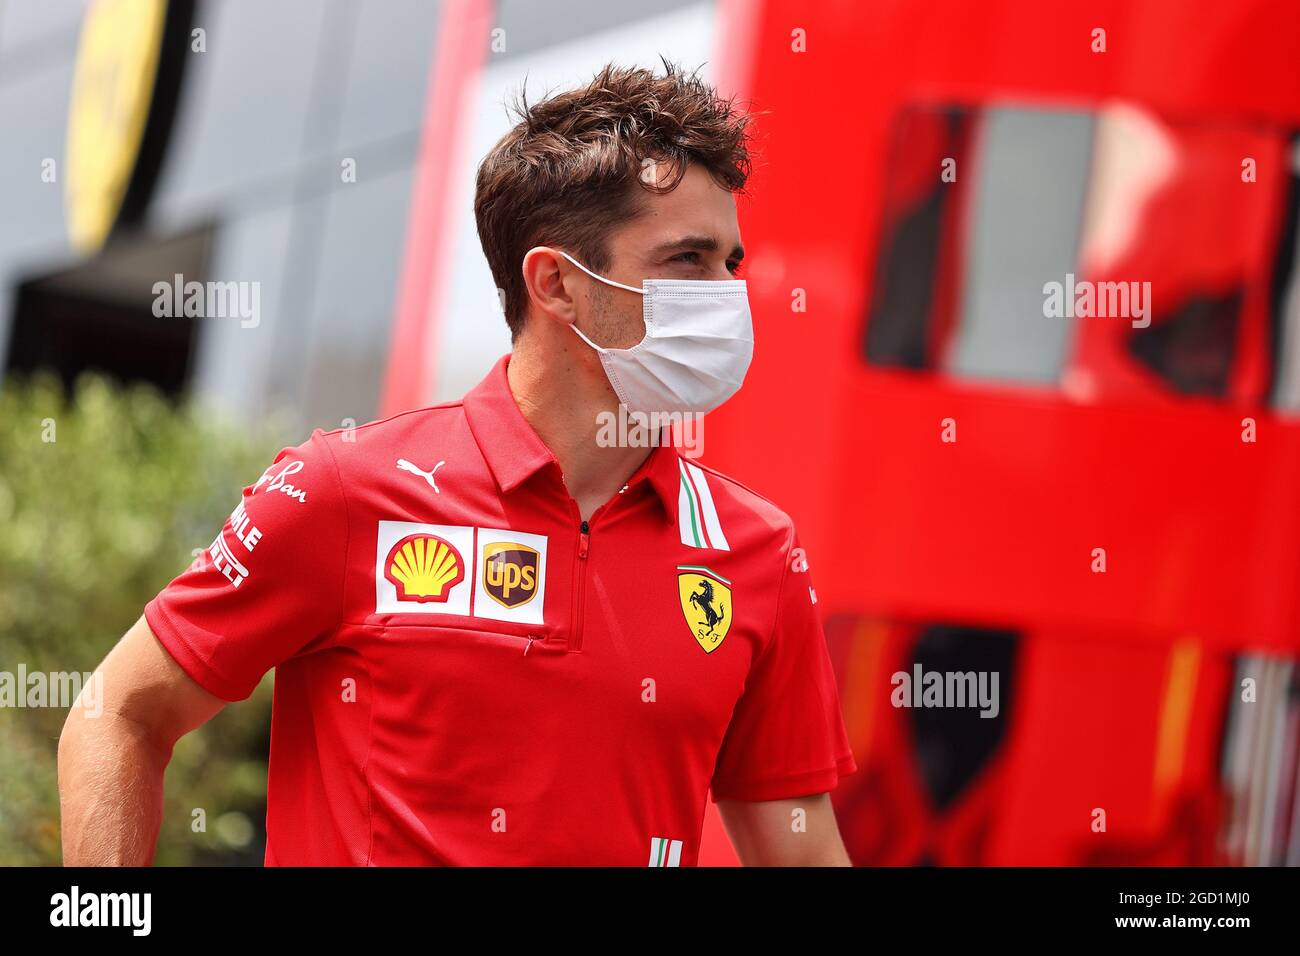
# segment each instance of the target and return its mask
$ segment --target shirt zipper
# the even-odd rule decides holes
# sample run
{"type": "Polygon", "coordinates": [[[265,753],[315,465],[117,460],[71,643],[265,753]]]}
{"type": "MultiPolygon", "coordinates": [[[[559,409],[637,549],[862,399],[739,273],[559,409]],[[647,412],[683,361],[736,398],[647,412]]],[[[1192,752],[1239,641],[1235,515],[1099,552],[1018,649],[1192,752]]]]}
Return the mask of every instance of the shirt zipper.
{"type": "Polygon", "coordinates": [[[583,635],[582,629],[585,605],[585,589],[587,573],[587,562],[590,546],[590,527],[588,521],[584,520],[580,522],[577,556],[575,568],[576,583],[574,588],[575,602],[573,617],[573,637],[571,643],[571,651],[581,651],[583,635]]]}
{"type": "MultiPolygon", "coordinates": [[[[579,518],[577,550],[574,562],[574,584],[573,588],[574,604],[572,615],[572,635],[569,646],[569,651],[581,651],[583,643],[583,625],[585,613],[585,600],[586,580],[589,569],[590,542],[591,524],[618,500],[618,494],[594,510],[589,520],[582,520],[578,503],[570,497],[570,502],[575,516],[579,518]]],[[[620,494],[628,488],[626,484],[620,490],[620,494]]]]}

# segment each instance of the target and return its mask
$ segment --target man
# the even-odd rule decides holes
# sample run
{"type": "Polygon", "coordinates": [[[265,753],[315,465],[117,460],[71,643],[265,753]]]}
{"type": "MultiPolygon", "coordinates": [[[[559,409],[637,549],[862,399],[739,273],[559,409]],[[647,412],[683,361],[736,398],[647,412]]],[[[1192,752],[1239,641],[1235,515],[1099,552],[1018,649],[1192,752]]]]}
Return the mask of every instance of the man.
{"type": "Polygon", "coordinates": [[[475,204],[480,238],[502,295],[514,349],[463,400],[312,438],[282,454],[250,488],[206,554],[163,590],[103,663],[105,715],[88,721],[74,707],[59,744],[65,862],[133,865],[150,861],[160,824],[163,772],[175,740],[251,692],[268,669],[277,668],[269,775],[266,864],[695,865],[709,789],[744,864],[848,865],[827,794],[853,766],[805,557],[788,517],[765,499],[664,444],[652,449],[603,440],[611,414],[707,413],[737,390],[750,361],[752,336],[735,203],[748,171],[746,119],[699,79],[668,66],[665,73],[608,67],[587,86],[534,105],[481,163],[475,204]]]}

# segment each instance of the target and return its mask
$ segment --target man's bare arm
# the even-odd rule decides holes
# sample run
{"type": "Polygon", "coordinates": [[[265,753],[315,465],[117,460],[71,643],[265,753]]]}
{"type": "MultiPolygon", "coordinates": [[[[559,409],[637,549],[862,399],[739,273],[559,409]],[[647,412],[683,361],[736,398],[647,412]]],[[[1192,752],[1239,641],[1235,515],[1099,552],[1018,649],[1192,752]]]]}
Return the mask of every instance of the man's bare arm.
{"type": "Polygon", "coordinates": [[[70,711],[58,743],[58,770],[62,823],[63,860],[65,865],[147,865],[152,862],[162,817],[164,772],[177,740],[215,715],[226,703],[196,684],[172,659],[141,616],[94,672],[102,703],[98,715],[79,704],[70,711]]]}
{"type": "Polygon", "coordinates": [[[839,833],[829,794],[823,793],[806,797],[767,801],[721,800],[717,804],[725,827],[743,866],[852,866],[839,833]]]}

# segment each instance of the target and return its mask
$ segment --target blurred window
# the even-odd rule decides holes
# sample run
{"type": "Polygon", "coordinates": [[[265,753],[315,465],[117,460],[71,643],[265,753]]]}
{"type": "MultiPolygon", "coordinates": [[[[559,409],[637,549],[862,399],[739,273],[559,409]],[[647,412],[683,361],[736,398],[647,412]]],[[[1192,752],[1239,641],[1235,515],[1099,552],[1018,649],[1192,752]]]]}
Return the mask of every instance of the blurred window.
{"type": "Polygon", "coordinates": [[[1297,153],[1294,132],[1255,127],[1172,123],[1124,102],[1089,111],[1002,106],[981,108],[917,107],[901,113],[892,131],[871,295],[861,339],[863,356],[872,364],[940,372],[965,380],[1045,384],[1083,400],[1154,395],[1193,395],[1300,408],[1300,297],[1296,290],[1297,153]]]}
{"type": "Polygon", "coordinates": [[[39,369],[54,372],[68,388],[82,371],[98,371],[123,382],[149,382],[171,396],[184,393],[190,380],[199,319],[183,315],[183,300],[175,315],[155,316],[156,282],[174,283],[178,274],[187,282],[205,277],[212,232],[206,228],[166,239],[144,238],[114,242],[98,257],[57,273],[33,277],[20,284],[5,360],[5,373],[30,373],[39,369]]]}

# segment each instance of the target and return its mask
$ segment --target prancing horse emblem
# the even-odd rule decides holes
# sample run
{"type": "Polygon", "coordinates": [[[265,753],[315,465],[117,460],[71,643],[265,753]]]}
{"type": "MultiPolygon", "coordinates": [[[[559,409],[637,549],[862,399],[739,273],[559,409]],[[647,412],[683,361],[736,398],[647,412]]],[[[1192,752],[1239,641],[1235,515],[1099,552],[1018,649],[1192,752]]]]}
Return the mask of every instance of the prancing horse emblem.
{"type": "Polygon", "coordinates": [[[706,653],[711,653],[719,647],[728,633],[734,614],[730,582],[706,567],[694,566],[679,566],[677,570],[679,583],[679,595],[684,616],[693,636],[706,653]]]}
{"type": "Polygon", "coordinates": [[[719,610],[715,610],[713,606],[715,596],[713,583],[706,578],[700,582],[701,592],[691,594],[689,599],[691,604],[702,610],[705,616],[706,630],[706,635],[713,635],[717,624],[725,618],[726,609],[724,604],[719,610]]]}

